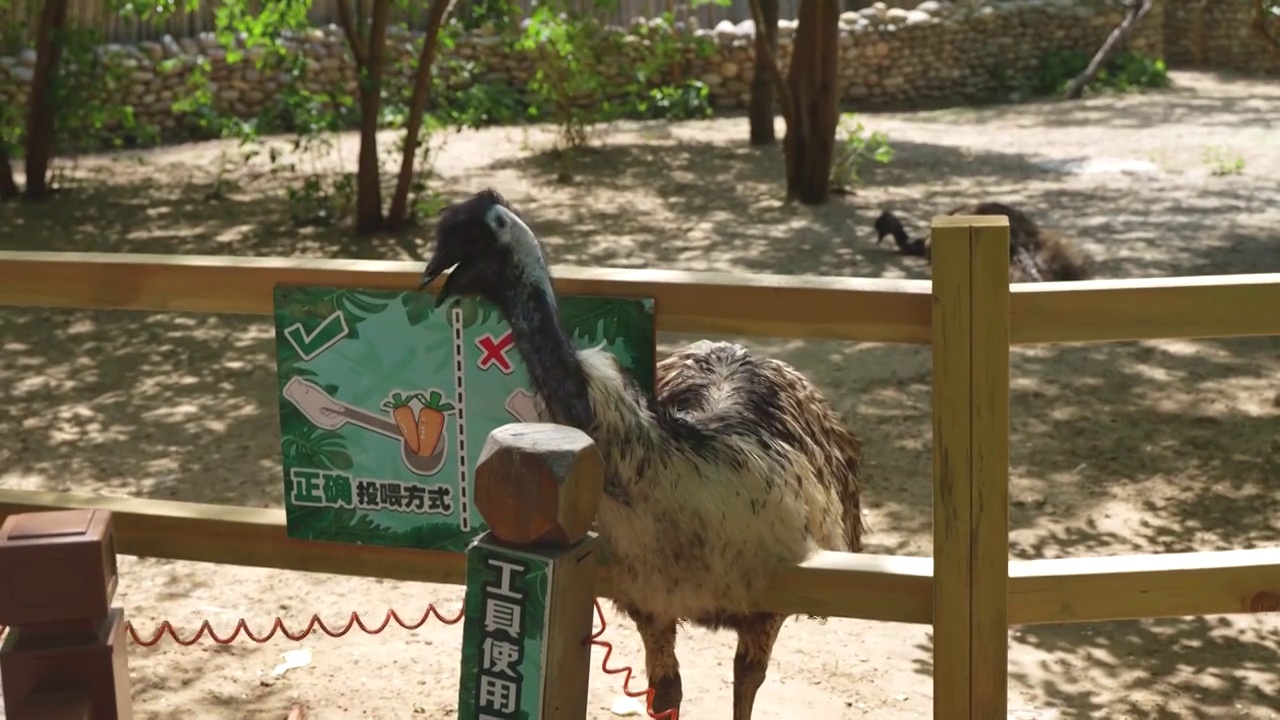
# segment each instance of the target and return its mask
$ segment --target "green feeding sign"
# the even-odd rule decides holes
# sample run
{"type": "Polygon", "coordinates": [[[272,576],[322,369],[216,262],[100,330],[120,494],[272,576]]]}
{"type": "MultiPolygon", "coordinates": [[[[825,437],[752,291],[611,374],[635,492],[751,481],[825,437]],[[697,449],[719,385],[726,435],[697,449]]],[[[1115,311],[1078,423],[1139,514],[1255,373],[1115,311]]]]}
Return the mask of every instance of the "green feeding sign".
{"type": "MultiPolygon", "coordinates": [[[[469,494],[471,474],[488,433],[504,424],[536,420],[534,397],[507,324],[489,302],[465,297],[435,309],[435,295],[424,292],[277,286],[274,297],[282,451],[287,529],[291,538],[462,552],[486,528],[469,494]]],[[[559,298],[561,321],[580,347],[605,346],[646,391],[653,392],[655,346],[653,300],[578,296],[559,298]]]]}
{"type": "Polygon", "coordinates": [[[464,720],[538,720],[541,716],[543,668],[547,660],[544,639],[548,624],[549,593],[554,565],[547,558],[506,548],[480,540],[467,554],[468,589],[465,604],[458,717],[464,720]]]}

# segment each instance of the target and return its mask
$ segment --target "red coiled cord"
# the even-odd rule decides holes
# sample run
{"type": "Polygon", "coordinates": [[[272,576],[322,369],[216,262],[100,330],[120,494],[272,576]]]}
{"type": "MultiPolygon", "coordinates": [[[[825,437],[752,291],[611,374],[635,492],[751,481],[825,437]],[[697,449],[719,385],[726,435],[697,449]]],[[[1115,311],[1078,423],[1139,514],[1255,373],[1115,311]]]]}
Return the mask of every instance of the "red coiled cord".
{"type": "Polygon", "coordinates": [[[599,639],[605,631],[607,626],[601,606],[598,599],[595,603],[595,611],[601,627],[591,635],[589,639],[590,644],[604,649],[604,655],[601,661],[601,669],[608,675],[624,674],[623,683],[623,692],[628,696],[634,698],[644,697],[646,714],[655,720],[678,720],[679,715],[677,709],[667,710],[655,716],[652,709],[652,704],[654,692],[652,688],[637,692],[630,690],[629,686],[634,670],[629,666],[613,669],[608,666],[608,662],[614,648],[609,642],[599,639]]]}
{"type": "MultiPolygon", "coordinates": [[[[365,634],[376,635],[387,629],[393,621],[402,629],[410,631],[419,629],[433,617],[447,625],[455,625],[463,619],[465,613],[461,608],[455,615],[445,616],[433,605],[429,605],[419,619],[411,623],[403,620],[394,609],[388,610],[380,624],[370,627],[357,612],[352,612],[344,625],[338,629],[331,629],[318,614],[313,614],[304,628],[299,631],[292,631],[285,627],[283,617],[275,617],[268,631],[261,636],[253,632],[244,618],[239,619],[228,636],[219,636],[208,620],[204,620],[196,631],[188,637],[183,638],[167,619],[149,637],[143,638],[130,621],[126,621],[126,630],[133,643],[145,647],[153,647],[167,637],[182,647],[190,647],[207,637],[218,645],[233,644],[242,635],[257,644],[269,642],[278,633],[292,641],[301,641],[317,630],[332,638],[341,638],[357,627],[365,634]]],[[[611,668],[608,663],[613,651],[613,644],[601,639],[608,626],[598,599],[593,605],[600,627],[590,635],[589,643],[604,650],[600,668],[608,675],[623,674],[623,691],[628,697],[645,699],[646,714],[654,720],[678,720],[678,710],[673,709],[654,716],[652,708],[653,690],[632,691],[629,686],[634,672],[632,667],[611,668]]],[[[0,625],[0,638],[8,630],[0,625]]]]}
{"type": "Polygon", "coordinates": [[[306,638],[316,629],[333,638],[340,638],[356,627],[366,634],[377,635],[384,631],[393,621],[403,629],[411,631],[420,628],[432,617],[447,625],[457,624],[463,617],[463,609],[454,616],[445,617],[430,603],[418,621],[412,623],[405,622],[393,609],[388,611],[380,624],[372,628],[366,625],[358,613],[352,612],[344,626],[337,630],[330,629],[317,613],[313,615],[304,629],[298,632],[292,632],[284,626],[283,619],[277,616],[264,636],[257,635],[249,628],[245,619],[241,618],[227,637],[220,637],[213,629],[208,620],[203,621],[195,633],[185,640],[179,636],[171,623],[162,620],[160,627],[147,639],[143,639],[130,623],[126,628],[133,642],[144,647],[154,646],[166,636],[185,648],[198,642],[206,635],[216,643],[222,645],[232,644],[242,632],[253,643],[266,643],[278,633],[295,642],[306,638]]]}

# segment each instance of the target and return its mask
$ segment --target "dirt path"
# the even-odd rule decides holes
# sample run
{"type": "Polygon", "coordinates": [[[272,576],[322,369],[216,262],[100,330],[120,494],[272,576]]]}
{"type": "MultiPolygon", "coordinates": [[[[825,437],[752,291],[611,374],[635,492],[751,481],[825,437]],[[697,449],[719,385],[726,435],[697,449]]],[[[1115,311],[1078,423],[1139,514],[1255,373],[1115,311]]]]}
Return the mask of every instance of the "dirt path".
{"type": "MultiPolygon", "coordinates": [[[[888,205],[921,230],[931,214],[964,201],[995,198],[1022,204],[1041,222],[1075,235],[1098,259],[1099,274],[1113,277],[1279,271],[1280,262],[1280,85],[1177,72],[1172,92],[1083,102],[867,116],[868,126],[888,132],[899,157],[870,175],[868,189],[815,210],[781,205],[779,153],[748,149],[743,118],[669,126],[622,126],[574,169],[575,183],[557,184],[548,162],[530,154],[547,140],[543,131],[495,129],[449,136],[438,163],[454,196],[491,183],[513,198],[549,239],[553,263],[926,278],[926,268],[874,244],[870,221],[888,205]],[[1159,173],[1070,175],[1044,169],[1049,162],[1127,158],[1156,164],[1159,173]],[[1239,157],[1244,173],[1219,177],[1209,171],[1239,157]]],[[[1012,545],[1017,558],[1277,545],[1280,533],[1280,339],[1138,343],[1019,350],[1013,361],[1012,545]]],[[[271,328],[260,320],[234,317],[4,310],[0,314],[0,422],[0,486],[125,495],[268,507],[281,505],[271,328]]],[[[1021,629],[1012,633],[1010,703],[1028,718],[1280,718],[1280,617],[1233,618],[1204,618],[1021,629]]],[[[75,170],[91,180],[74,198],[44,207],[0,207],[4,248],[230,254],[416,258],[421,244],[384,240],[353,246],[339,229],[293,228],[276,180],[236,175],[225,200],[213,200],[218,142],[153,151],[136,160],[93,158],[75,170]]],[[[277,679],[269,674],[292,643],[135,647],[130,658],[137,718],[283,718],[291,702],[304,703],[311,718],[449,718],[455,715],[460,630],[429,622],[422,630],[307,640],[314,662],[277,679]]],[[[930,360],[925,348],[751,339],[749,344],[793,363],[819,381],[866,441],[870,552],[930,554],[930,360]]],[[[258,629],[280,614],[297,628],[314,612],[339,625],[355,609],[378,621],[389,606],[414,619],[429,601],[456,613],[462,592],[457,588],[125,558],[119,599],[144,630],[166,618],[189,631],[205,618],[225,630],[243,615],[258,629]]],[[[784,628],[756,718],[928,718],[931,706],[929,633],[923,628],[846,620],[791,620],[784,628]]],[[[680,635],[687,720],[728,716],[734,638],[693,630],[680,635]]],[[[642,666],[635,630],[607,610],[616,662],[642,666]]],[[[621,680],[597,671],[592,678],[592,718],[607,718],[621,680]]],[[[343,158],[352,160],[356,141],[343,137],[343,158]]],[[[663,336],[665,350],[689,338],[663,336]]]]}

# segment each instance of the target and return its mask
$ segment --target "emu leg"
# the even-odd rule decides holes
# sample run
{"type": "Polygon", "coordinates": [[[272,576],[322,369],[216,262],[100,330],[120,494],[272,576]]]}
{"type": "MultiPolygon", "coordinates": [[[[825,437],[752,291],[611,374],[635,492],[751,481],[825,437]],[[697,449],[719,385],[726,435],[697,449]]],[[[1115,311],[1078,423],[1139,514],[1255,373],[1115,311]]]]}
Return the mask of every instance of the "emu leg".
{"type": "Polygon", "coordinates": [[[1032,256],[1032,251],[1026,248],[1019,247],[1015,247],[1012,252],[1013,256],[1013,266],[1020,272],[1024,282],[1042,282],[1043,278],[1032,256]]]}
{"type": "Polygon", "coordinates": [[[786,616],[767,614],[754,614],[743,617],[736,625],[739,641],[734,663],[733,720],[751,720],[756,693],[765,680],[772,650],[786,616]]]}
{"type": "Polygon", "coordinates": [[[676,636],[676,619],[659,618],[639,611],[627,611],[636,624],[642,640],[645,652],[646,673],[653,696],[651,708],[655,715],[674,709],[677,713],[682,700],[682,686],[678,660],[675,652],[676,636]]]}

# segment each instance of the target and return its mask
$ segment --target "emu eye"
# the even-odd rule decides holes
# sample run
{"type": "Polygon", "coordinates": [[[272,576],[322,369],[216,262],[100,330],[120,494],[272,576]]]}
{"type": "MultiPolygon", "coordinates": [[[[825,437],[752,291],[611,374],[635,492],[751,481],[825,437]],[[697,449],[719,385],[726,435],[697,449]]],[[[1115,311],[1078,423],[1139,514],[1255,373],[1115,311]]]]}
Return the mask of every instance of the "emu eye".
{"type": "Polygon", "coordinates": [[[508,222],[505,216],[499,215],[494,220],[495,227],[499,230],[503,230],[507,229],[508,222]]]}

